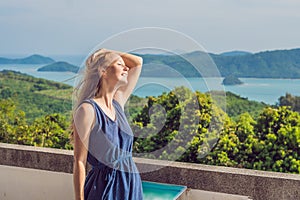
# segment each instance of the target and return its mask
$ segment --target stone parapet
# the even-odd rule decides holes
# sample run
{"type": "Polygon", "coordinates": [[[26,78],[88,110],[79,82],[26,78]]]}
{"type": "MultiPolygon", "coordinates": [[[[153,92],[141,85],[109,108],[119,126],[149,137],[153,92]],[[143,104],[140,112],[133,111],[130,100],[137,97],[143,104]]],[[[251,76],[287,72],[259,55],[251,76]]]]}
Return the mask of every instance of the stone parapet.
{"type": "MultiPolygon", "coordinates": [[[[203,190],[208,191],[248,196],[256,200],[291,200],[300,199],[300,175],[283,173],[261,171],[245,169],[197,164],[159,160],[138,158],[134,159],[144,181],[148,181],[175,184],[180,185],[184,185],[191,189],[203,190]]],[[[0,165],[4,165],[36,169],[59,172],[72,173],[73,163],[73,152],[68,150],[64,150],[48,148],[35,147],[0,143],[0,165]]]]}

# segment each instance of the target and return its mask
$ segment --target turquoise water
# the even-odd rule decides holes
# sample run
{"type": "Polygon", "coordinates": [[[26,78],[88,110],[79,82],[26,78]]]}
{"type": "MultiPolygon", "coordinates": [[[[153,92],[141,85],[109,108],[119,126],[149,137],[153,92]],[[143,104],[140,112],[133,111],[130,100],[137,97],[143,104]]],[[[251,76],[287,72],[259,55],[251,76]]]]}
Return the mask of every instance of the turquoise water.
{"type": "Polygon", "coordinates": [[[245,83],[241,85],[225,86],[221,85],[223,78],[189,78],[185,79],[167,78],[156,78],[142,77],[139,81],[138,86],[134,93],[139,96],[151,96],[149,95],[157,96],[163,92],[167,92],[175,87],[180,85],[184,85],[194,91],[197,90],[203,92],[211,91],[214,90],[229,91],[249,99],[270,104],[275,104],[278,100],[280,96],[284,96],[287,92],[291,94],[296,96],[300,96],[300,79],[278,79],[256,78],[240,78],[240,80],[245,83]]]}
{"type": "MultiPolygon", "coordinates": [[[[165,78],[141,77],[133,94],[144,97],[147,96],[155,96],[159,95],[163,92],[167,92],[178,86],[183,85],[195,91],[196,90],[203,92],[214,90],[230,91],[243,97],[253,100],[270,104],[275,104],[280,96],[284,96],[287,92],[300,97],[300,79],[273,79],[251,78],[240,78],[244,83],[243,85],[225,86],[221,85],[222,78],[186,78],[188,79],[180,78],[165,78]]],[[[0,65],[0,70],[7,69],[18,71],[37,77],[53,80],[61,82],[66,80],[75,76],[76,74],[69,72],[41,72],[35,71],[43,65],[0,65]]],[[[73,86],[73,80],[65,82],[66,83],[73,86]]]]}
{"type": "Polygon", "coordinates": [[[142,184],[143,186],[143,190],[144,200],[174,200],[178,198],[184,191],[186,188],[186,186],[182,186],[169,184],[165,184],[152,182],[147,182],[143,181],[142,184]]]}

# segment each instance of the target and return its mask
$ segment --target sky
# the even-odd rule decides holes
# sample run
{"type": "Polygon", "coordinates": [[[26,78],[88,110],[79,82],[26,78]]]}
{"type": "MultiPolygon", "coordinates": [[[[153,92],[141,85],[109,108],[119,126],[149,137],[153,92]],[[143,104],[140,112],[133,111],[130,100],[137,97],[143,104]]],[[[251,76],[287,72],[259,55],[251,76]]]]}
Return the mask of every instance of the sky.
{"type": "MultiPolygon", "coordinates": [[[[154,27],[172,30],[185,35],[197,42],[208,52],[219,53],[236,50],[255,52],[270,50],[300,48],[300,0],[294,0],[171,0],[129,0],[125,1],[107,0],[9,0],[1,0],[0,5],[0,56],[7,55],[29,55],[37,53],[44,55],[83,55],[87,54],[100,43],[122,32],[134,29],[148,27],[154,27]]],[[[181,44],[174,40],[174,49],[181,49],[181,44]]],[[[150,42],[155,42],[155,37],[149,37],[150,42]]]]}

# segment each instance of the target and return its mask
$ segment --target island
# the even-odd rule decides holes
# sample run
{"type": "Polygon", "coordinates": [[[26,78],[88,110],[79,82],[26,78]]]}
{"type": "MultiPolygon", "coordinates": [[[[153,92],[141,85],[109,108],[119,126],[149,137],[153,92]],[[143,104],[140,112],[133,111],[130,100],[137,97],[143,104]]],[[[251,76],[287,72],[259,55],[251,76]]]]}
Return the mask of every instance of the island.
{"type": "Polygon", "coordinates": [[[50,71],[55,72],[53,71],[58,72],[70,72],[77,73],[79,69],[80,68],[76,66],[66,62],[60,61],[59,62],[51,63],[53,64],[46,65],[38,69],[37,71],[48,71],[48,72],[50,71]]]}
{"type": "Polygon", "coordinates": [[[222,84],[225,85],[239,85],[244,83],[242,81],[238,79],[239,78],[233,75],[229,75],[231,76],[227,76],[223,79],[222,84]]]}

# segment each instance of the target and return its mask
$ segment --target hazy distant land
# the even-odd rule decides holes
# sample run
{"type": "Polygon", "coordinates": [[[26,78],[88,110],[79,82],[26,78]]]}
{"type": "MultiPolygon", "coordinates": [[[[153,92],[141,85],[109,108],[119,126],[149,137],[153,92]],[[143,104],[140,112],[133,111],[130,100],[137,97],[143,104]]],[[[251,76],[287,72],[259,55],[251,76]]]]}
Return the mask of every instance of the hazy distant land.
{"type": "Polygon", "coordinates": [[[59,62],[51,63],[51,64],[44,66],[38,69],[38,71],[49,71],[66,72],[72,72],[77,73],[79,69],[80,68],[76,66],[68,63],[66,62],[61,61],[59,62]]]}
{"type": "MultiPolygon", "coordinates": [[[[178,76],[191,77],[201,77],[201,73],[190,63],[186,60],[192,60],[202,64],[202,58],[205,59],[211,58],[214,62],[206,62],[209,63],[207,67],[203,67],[205,70],[211,67],[215,63],[219,72],[222,77],[234,76],[240,78],[292,78],[290,79],[300,78],[300,48],[296,49],[267,51],[256,53],[252,53],[241,51],[226,52],[221,54],[206,53],[198,51],[176,55],[150,54],[142,54],[139,56],[143,57],[144,64],[142,76],[155,77],[174,77],[178,76]]],[[[78,71],[78,67],[65,62],[57,62],[51,58],[39,55],[33,55],[28,57],[18,59],[0,58],[0,64],[46,64],[39,70],[48,71],[71,71],[76,73],[78,71]]],[[[216,74],[211,74],[211,76],[216,76],[216,74]]]]}

